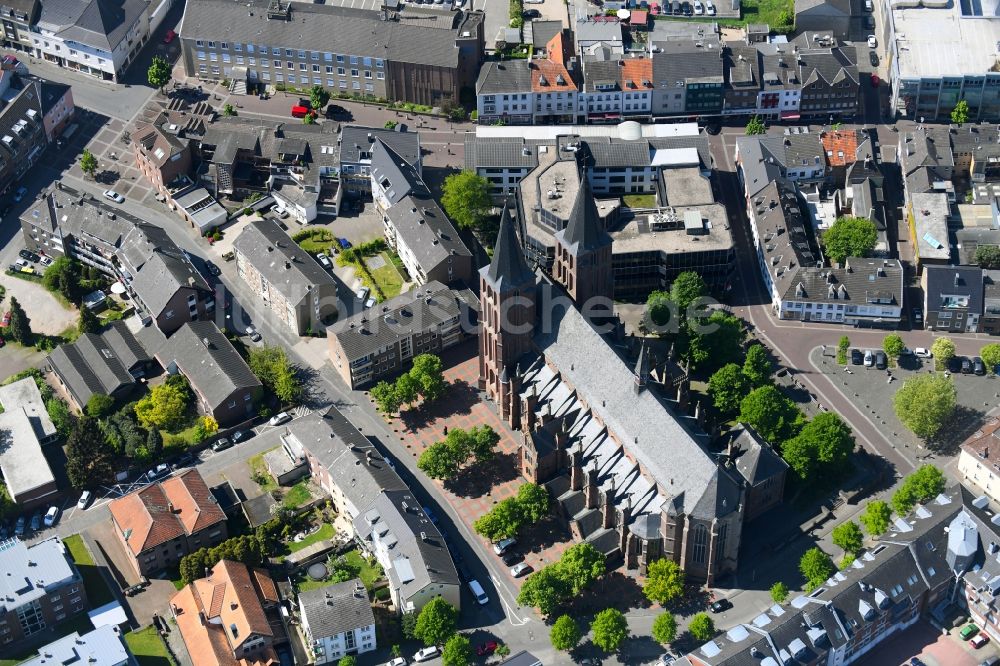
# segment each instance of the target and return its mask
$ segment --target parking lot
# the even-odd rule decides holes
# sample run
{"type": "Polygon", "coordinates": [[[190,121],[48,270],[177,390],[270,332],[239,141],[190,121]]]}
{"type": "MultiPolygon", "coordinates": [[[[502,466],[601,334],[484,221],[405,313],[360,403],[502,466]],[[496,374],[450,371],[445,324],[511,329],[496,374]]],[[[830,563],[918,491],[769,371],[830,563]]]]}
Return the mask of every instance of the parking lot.
{"type": "MultiPolygon", "coordinates": [[[[322,4],[334,6],[373,11],[377,11],[381,8],[383,4],[382,0],[325,0],[322,4]]],[[[449,10],[459,7],[459,3],[454,0],[425,0],[421,3],[416,0],[399,0],[405,13],[407,5],[427,9],[435,7],[445,10],[449,10]]],[[[462,3],[467,4],[468,0],[462,3]]]]}

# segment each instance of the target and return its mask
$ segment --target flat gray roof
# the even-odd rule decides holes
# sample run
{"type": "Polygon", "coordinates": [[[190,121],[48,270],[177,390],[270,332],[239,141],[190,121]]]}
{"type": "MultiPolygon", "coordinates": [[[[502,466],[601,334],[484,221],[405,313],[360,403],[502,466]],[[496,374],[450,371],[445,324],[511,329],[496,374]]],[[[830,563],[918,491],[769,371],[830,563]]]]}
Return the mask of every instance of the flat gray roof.
{"type": "Polygon", "coordinates": [[[720,204],[666,208],[654,215],[645,215],[631,220],[621,228],[610,232],[614,242],[613,251],[615,255],[632,252],[647,252],[655,250],[669,254],[692,252],[704,252],[714,250],[728,250],[734,246],[732,234],[728,228],[726,209],[720,204]],[[701,218],[703,233],[690,235],[684,227],[685,215],[693,212],[701,218]],[[654,219],[657,215],[662,216],[671,216],[677,220],[678,227],[668,230],[655,230],[654,219]]]}
{"type": "Polygon", "coordinates": [[[950,257],[950,246],[948,226],[948,219],[950,207],[945,193],[928,192],[911,194],[910,199],[916,231],[917,249],[918,256],[924,260],[931,259],[947,261],[950,257]]]}
{"type": "Polygon", "coordinates": [[[6,411],[13,411],[23,408],[29,417],[39,440],[44,440],[57,434],[56,429],[49,416],[34,378],[27,377],[14,383],[0,387],[0,405],[6,411]]]}
{"type": "Polygon", "coordinates": [[[997,0],[987,0],[982,3],[984,16],[962,17],[960,2],[952,2],[946,7],[931,7],[895,8],[891,10],[900,78],[917,78],[960,77],[966,74],[985,75],[997,64],[997,43],[1000,39],[1000,18],[996,17],[997,0]]]}
{"type": "Polygon", "coordinates": [[[46,485],[55,483],[55,478],[44,455],[30,418],[27,412],[22,408],[0,413],[0,470],[12,498],[16,502],[25,494],[46,485]]]}

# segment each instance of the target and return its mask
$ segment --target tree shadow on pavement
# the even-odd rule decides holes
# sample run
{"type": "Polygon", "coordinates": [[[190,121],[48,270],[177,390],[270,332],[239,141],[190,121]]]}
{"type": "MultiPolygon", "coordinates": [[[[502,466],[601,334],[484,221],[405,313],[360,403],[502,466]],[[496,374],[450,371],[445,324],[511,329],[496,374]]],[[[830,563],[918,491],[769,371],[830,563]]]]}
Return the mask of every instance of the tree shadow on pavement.
{"type": "Polygon", "coordinates": [[[589,588],[581,592],[571,603],[572,615],[584,614],[591,615],[607,608],[615,608],[624,613],[637,608],[649,608],[651,604],[644,594],[641,587],[636,580],[622,573],[618,570],[608,572],[589,588]]]}
{"type": "Polygon", "coordinates": [[[945,425],[937,438],[933,441],[926,444],[937,455],[951,456],[956,454],[960,445],[981,427],[985,415],[982,411],[958,404],[952,416],[945,425]]]}
{"type": "Polygon", "coordinates": [[[302,386],[302,394],[300,400],[301,404],[312,409],[317,409],[322,406],[329,404],[329,398],[325,394],[318,371],[308,366],[295,366],[295,374],[302,386]]]}
{"type": "Polygon", "coordinates": [[[399,419],[409,432],[415,432],[427,427],[435,420],[447,418],[461,414],[470,414],[472,407],[479,401],[478,390],[463,380],[456,380],[447,387],[444,395],[437,401],[429,405],[421,405],[413,409],[409,409],[400,412],[399,419]]]}
{"type": "Polygon", "coordinates": [[[518,536],[521,551],[539,554],[556,544],[570,541],[573,537],[561,519],[554,515],[550,514],[538,522],[525,526],[518,536]]]}
{"type": "Polygon", "coordinates": [[[494,459],[488,462],[474,464],[461,470],[456,478],[447,480],[445,484],[446,489],[458,496],[466,498],[478,498],[485,495],[497,486],[515,479],[519,476],[516,464],[516,455],[512,453],[498,453],[494,459]]]}

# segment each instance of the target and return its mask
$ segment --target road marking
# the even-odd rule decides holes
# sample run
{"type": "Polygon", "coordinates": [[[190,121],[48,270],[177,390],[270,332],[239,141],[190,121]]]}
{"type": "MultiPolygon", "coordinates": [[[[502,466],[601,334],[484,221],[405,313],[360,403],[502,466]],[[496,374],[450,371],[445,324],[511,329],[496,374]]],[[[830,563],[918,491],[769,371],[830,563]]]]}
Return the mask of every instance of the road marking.
{"type": "MultiPolygon", "coordinates": [[[[503,595],[501,593],[500,600],[506,610],[505,615],[508,621],[512,626],[519,627],[531,622],[531,618],[522,618],[515,613],[514,609],[510,607],[503,595]],[[511,616],[520,622],[515,623],[511,616]]],[[[491,572],[490,579],[498,590],[502,589],[514,599],[514,595],[510,592],[505,583],[499,581],[491,572]]]]}

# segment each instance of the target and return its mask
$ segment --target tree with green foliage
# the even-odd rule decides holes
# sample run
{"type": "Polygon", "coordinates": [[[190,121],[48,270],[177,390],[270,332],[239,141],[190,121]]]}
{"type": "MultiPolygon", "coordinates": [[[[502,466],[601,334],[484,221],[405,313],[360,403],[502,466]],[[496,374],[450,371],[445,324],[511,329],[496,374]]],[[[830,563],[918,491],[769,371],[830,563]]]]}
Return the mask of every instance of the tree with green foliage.
{"type": "Polygon", "coordinates": [[[434,402],[442,396],[447,386],[443,373],[443,365],[441,359],[436,354],[424,353],[414,357],[411,368],[407,374],[416,381],[419,387],[419,392],[423,399],[424,403],[434,402]]]}
{"type": "Polygon", "coordinates": [[[74,260],[64,255],[55,259],[45,270],[43,277],[43,285],[50,291],[59,293],[68,301],[72,303],[79,303],[81,296],[80,282],[81,278],[79,264],[74,260]]]}
{"type": "Polygon", "coordinates": [[[484,514],[474,521],[473,526],[476,532],[491,542],[495,542],[515,536],[523,525],[523,515],[520,509],[516,498],[511,497],[500,501],[488,512],[484,514]]]}
{"type": "Polygon", "coordinates": [[[593,636],[593,643],[607,652],[613,652],[622,644],[629,634],[628,626],[625,616],[618,610],[614,608],[608,608],[597,613],[591,625],[591,629],[593,636]]]}
{"type": "Polygon", "coordinates": [[[646,317],[649,323],[657,327],[663,327],[671,323],[674,313],[676,309],[676,305],[667,291],[653,290],[647,298],[646,307],[646,317]]]}
{"type": "Polygon", "coordinates": [[[775,603],[783,603],[788,598],[789,592],[787,585],[781,581],[777,581],[770,587],[770,596],[775,603]]]}
{"type": "Polygon", "coordinates": [[[80,309],[80,313],[78,325],[78,331],[80,335],[91,333],[99,333],[102,326],[100,320],[96,315],[91,308],[85,306],[80,309]]]}
{"type": "Polygon", "coordinates": [[[559,561],[559,572],[568,583],[573,595],[577,595],[583,590],[587,588],[602,575],[606,572],[607,568],[605,555],[588,542],[574,544],[564,552],[559,561]]]}
{"type": "Polygon", "coordinates": [[[941,370],[947,367],[948,362],[955,357],[956,349],[954,342],[949,337],[938,337],[933,342],[931,348],[931,352],[934,358],[936,369],[941,370]]]}
{"type": "Polygon", "coordinates": [[[351,655],[344,655],[338,662],[338,666],[356,666],[357,661],[355,656],[351,655]]]}
{"type": "Polygon", "coordinates": [[[752,344],[747,350],[742,369],[743,373],[751,388],[756,388],[768,384],[770,381],[773,370],[773,365],[766,349],[762,344],[752,344]]]}
{"type": "Polygon", "coordinates": [[[753,115],[748,121],[745,128],[745,135],[747,136],[762,135],[766,133],[766,126],[764,120],[757,115],[753,115]]]}
{"type": "Polygon", "coordinates": [[[554,563],[531,574],[526,578],[517,597],[517,603],[522,606],[533,607],[537,608],[542,616],[546,616],[550,614],[566,599],[570,596],[572,588],[560,573],[558,566],[554,563]]]}
{"type": "Polygon", "coordinates": [[[85,488],[110,483],[113,478],[112,454],[105,444],[103,433],[96,419],[88,416],[84,416],[77,420],[74,427],[67,440],[65,469],[70,483],[74,489],[81,490],[85,488]]]}
{"type": "Polygon", "coordinates": [[[442,651],[441,656],[442,662],[444,666],[468,666],[472,659],[473,655],[472,647],[469,638],[461,634],[453,634],[446,642],[442,651]]]}
{"type": "Polygon", "coordinates": [[[900,421],[922,440],[932,440],[950,420],[957,405],[957,392],[952,378],[939,374],[924,374],[907,379],[893,397],[894,410],[900,421]]]}
{"type": "Polygon", "coordinates": [[[415,640],[418,638],[416,634],[416,627],[418,616],[417,612],[407,612],[402,614],[401,623],[401,629],[404,637],[408,639],[415,640]]]}
{"type": "Polygon", "coordinates": [[[822,412],[807,422],[796,436],[781,445],[782,456],[799,477],[808,483],[817,480],[824,475],[838,473],[846,467],[848,460],[856,445],[855,439],[849,426],[834,412],[822,412]]]}
{"type": "Polygon", "coordinates": [[[950,114],[951,121],[956,124],[961,125],[969,121],[969,105],[967,101],[963,99],[958,101],[956,105],[952,110],[950,114]]]}
{"type": "Polygon", "coordinates": [[[844,551],[845,555],[854,557],[861,551],[863,544],[863,534],[858,524],[853,521],[847,521],[834,528],[831,534],[833,543],[844,551]]]}
{"type": "Polygon", "coordinates": [[[693,366],[704,372],[711,372],[729,363],[738,363],[742,357],[742,347],[745,334],[743,320],[722,310],[715,310],[708,318],[696,321],[688,320],[688,326],[690,333],[688,356],[693,366]]]}
{"type": "Polygon", "coordinates": [[[152,459],[157,459],[162,454],[163,446],[163,440],[161,432],[158,428],[153,427],[148,430],[145,447],[146,446],[147,455],[152,459]]]}
{"type": "Polygon", "coordinates": [[[311,108],[316,111],[322,111],[326,106],[330,99],[330,93],[321,85],[316,84],[309,89],[310,102],[311,108]]]}
{"type": "Polygon", "coordinates": [[[56,429],[59,435],[63,437],[68,436],[75,424],[76,419],[66,402],[58,398],[53,397],[45,401],[46,410],[56,429]]]}
{"type": "Polygon", "coordinates": [[[420,387],[419,383],[413,376],[408,373],[404,373],[397,378],[394,384],[394,390],[396,395],[396,399],[403,405],[410,408],[419,401],[420,393],[420,387]]]}
{"type": "Polygon", "coordinates": [[[146,428],[155,427],[168,430],[174,430],[182,424],[190,404],[191,395],[189,390],[185,391],[182,387],[168,383],[163,383],[152,388],[149,393],[135,404],[134,410],[139,423],[146,428]]]}
{"type": "Polygon", "coordinates": [[[725,416],[730,416],[738,412],[743,399],[748,395],[752,387],[742,368],[734,363],[729,363],[710,376],[708,386],[708,393],[711,398],[716,409],[725,416]]]}
{"type": "Polygon", "coordinates": [[[830,228],[822,234],[821,239],[827,255],[831,261],[841,264],[849,257],[868,257],[874,249],[878,239],[877,228],[873,222],[864,218],[847,216],[838,218],[830,228]]]}
{"type": "Polygon", "coordinates": [[[988,371],[995,371],[998,366],[1000,366],[1000,344],[996,343],[990,343],[983,346],[981,350],[980,355],[988,371]]]}
{"type": "Polygon", "coordinates": [[[444,644],[456,631],[458,614],[458,610],[441,597],[436,597],[429,602],[424,607],[419,613],[414,631],[415,636],[427,646],[444,644]]]}
{"type": "Polygon", "coordinates": [[[461,465],[465,458],[460,452],[449,446],[448,441],[433,444],[425,449],[418,458],[417,465],[419,469],[433,479],[445,480],[454,478],[458,474],[461,465]]]}
{"type": "Polygon", "coordinates": [[[886,532],[889,526],[891,517],[891,510],[889,506],[885,501],[879,500],[872,500],[866,506],[865,510],[861,515],[859,519],[861,523],[870,536],[876,537],[880,536],[886,532]]]}
{"type": "Polygon", "coordinates": [[[93,179],[99,165],[97,158],[85,147],[79,159],[79,165],[83,173],[93,179]]]}
{"type": "Polygon", "coordinates": [[[226,117],[234,117],[238,114],[235,108],[231,103],[227,103],[223,105],[222,115],[226,117]]]}
{"type": "Polygon", "coordinates": [[[498,658],[504,659],[510,655],[510,647],[505,643],[501,643],[495,649],[494,653],[498,658]]]}
{"type": "Polygon", "coordinates": [[[23,308],[15,297],[11,296],[9,305],[10,321],[5,331],[10,339],[24,346],[28,346],[31,344],[33,335],[30,325],[30,320],[23,308]]]}
{"type": "Polygon", "coordinates": [[[885,336],[883,340],[883,351],[891,358],[897,361],[905,348],[904,342],[900,335],[893,333],[885,336]]]}
{"type": "Polygon", "coordinates": [[[521,485],[516,496],[518,505],[525,522],[531,524],[537,523],[550,513],[550,498],[548,490],[543,486],[529,482],[521,485]]]}
{"type": "Polygon", "coordinates": [[[103,418],[111,413],[115,405],[115,399],[105,394],[94,393],[88,400],[84,411],[86,415],[98,419],[103,418]]]}
{"type": "Polygon", "coordinates": [[[462,447],[466,454],[466,459],[474,459],[475,463],[489,462],[496,457],[496,448],[499,443],[500,436],[488,423],[474,427],[468,431],[457,429],[448,433],[459,432],[465,435],[462,447]]]}
{"type": "Polygon", "coordinates": [[[577,646],[582,637],[582,633],[579,626],[574,618],[568,615],[562,615],[554,622],[550,631],[550,639],[554,648],[561,651],[567,651],[571,650],[577,646]]]}
{"type": "Polygon", "coordinates": [[[393,414],[397,412],[402,405],[395,383],[394,384],[384,380],[378,382],[375,386],[371,388],[370,394],[378,409],[386,414],[393,414]]]}
{"type": "Polygon", "coordinates": [[[800,560],[799,567],[800,572],[806,580],[806,590],[811,591],[823,584],[831,575],[836,572],[836,568],[828,555],[818,547],[814,547],[804,553],[800,560]]]}
{"type": "Polygon", "coordinates": [[[687,319],[692,313],[688,311],[701,299],[708,296],[710,292],[708,286],[698,273],[691,271],[684,271],[677,275],[670,287],[670,298],[677,305],[682,319],[687,319]]]}
{"type": "Polygon", "coordinates": [[[974,255],[974,263],[983,268],[990,269],[995,269],[1000,268],[1000,246],[994,245],[978,245],[974,255]]]}
{"type": "Polygon", "coordinates": [[[484,222],[493,206],[490,190],[490,183],[486,178],[471,170],[464,170],[458,173],[447,176],[444,183],[441,202],[448,216],[461,228],[467,228],[476,231],[482,229],[484,222]]]}
{"type": "Polygon", "coordinates": [[[684,591],[685,573],[675,561],[665,558],[655,560],[648,565],[647,577],[642,589],[648,599],[663,605],[681,597],[684,591]]]}
{"type": "Polygon", "coordinates": [[[654,639],[660,644],[665,645],[672,643],[676,638],[677,632],[677,622],[675,617],[669,612],[664,612],[656,617],[652,625],[651,634],[654,639]]]}
{"type": "Polygon", "coordinates": [[[303,387],[296,368],[290,362],[284,349],[280,347],[267,345],[259,347],[250,347],[248,354],[248,364],[251,370],[264,386],[266,392],[277,396],[283,404],[293,404],[300,398],[303,392],[303,387]]]}
{"type": "Polygon", "coordinates": [[[938,468],[929,464],[925,464],[905,478],[891,500],[892,509],[900,516],[906,516],[916,504],[929,501],[944,491],[946,484],[946,480],[938,468]]]}
{"type": "Polygon", "coordinates": [[[390,651],[390,656],[392,659],[396,659],[400,658],[402,654],[402,650],[400,644],[393,644],[390,651]]]}
{"type": "Polygon", "coordinates": [[[147,81],[153,87],[158,88],[162,92],[163,87],[171,80],[171,67],[169,62],[164,58],[158,55],[153,57],[150,65],[147,71],[147,81]]]}
{"type": "Polygon", "coordinates": [[[690,621],[688,627],[688,631],[695,640],[702,642],[710,640],[716,633],[714,622],[710,616],[704,612],[699,612],[690,621]]]}
{"type": "Polygon", "coordinates": [[[766,440],[773,445],[779,447],[785,442],[796,435],[801,428],[804,418],[803,414],[793,402],[785,396],[773,385],[766,385],[753,390],[741,401],[739,420],[750,425],[766,440]]]}

